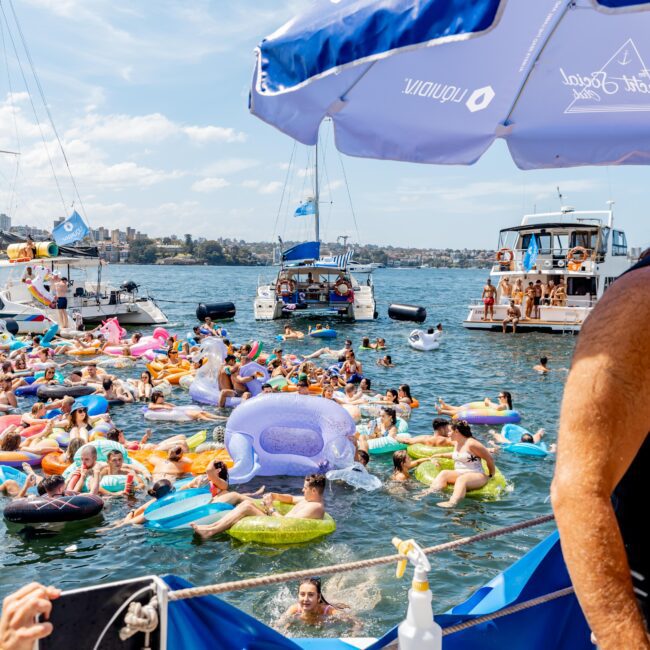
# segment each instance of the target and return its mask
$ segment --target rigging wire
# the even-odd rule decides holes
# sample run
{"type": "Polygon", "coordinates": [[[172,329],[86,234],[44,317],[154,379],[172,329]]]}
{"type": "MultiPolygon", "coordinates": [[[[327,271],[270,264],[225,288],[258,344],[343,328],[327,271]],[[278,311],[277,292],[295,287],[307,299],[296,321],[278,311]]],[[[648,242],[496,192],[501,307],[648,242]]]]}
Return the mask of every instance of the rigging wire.
{"type": "Polygon", "coordinates": [[[41,123],[39,119],[26,76],[19,56],[17,47],[9,26],[9,22],[2,1],[0,0],[0,10],[4,18],[5,23],[7,26],[7,30],[22,78],[26,88],[30,104],[36,120],[38,128],[48,159],[59,195],[63,206],[64,212],[66,211],[66,205],[58,178],[56,174],[52,158],[49,151],[41,123]]]}
{"type": "Polygon", "coordinates": [[[273,230],[273,235],[275,239],[278,233],[278,225],[279,219],[282,209],[284,199],[287,188],[288,181],[291,170],[294,157],[296,150],[297,142],[295,139],[294,141],[289,163],[285,177],[284,186],[283,186],[280,200],[273,230]]]}
{"type": "MultiPolygon", "coordinates": [[[[7,82],[9,93],[9,98],[16,141],[16,147],[19,153],[21,146],[19,133],[16,116],[16,107],[14,101],[14,97],[13,88],[8,59],[6,47],[6,42],[4,30],[4,24],[0,21],[0,30],[2,41],[2,47],[6,70],[7,82]]],[[[8,202],[9,208],[8,207],[9,216],[13,217],[15,213],[12,212],[20,168],[20,154],[15,154],[16,165],[13,184],[10,184],[11,192],[8,202]]]]}
{"type": "Polygon", "coordinates": [[[349,202],[357,237],[357,242],[361,243],[360,233],[359,230],[358,225],[349,187],[348,181],[341,153],[337,150],[338,155],[344,180],[349,202]]]}
{"type": "MultiPolygon", "coordinates": [[[[8,0],[21,40],[24,49],[43,104],[51,126],[55,135],[62,155],[73,187],[75,195],[79,203],[81,211],[88,225],[90,224],[77,184],[71,170],[67,155],[52,116],[45,96],[44,91],[34,65],[33,60],[16,13],[12,0],[8,0]]],[[[94,240],[91,228],[90,233],[94,240]]]]}

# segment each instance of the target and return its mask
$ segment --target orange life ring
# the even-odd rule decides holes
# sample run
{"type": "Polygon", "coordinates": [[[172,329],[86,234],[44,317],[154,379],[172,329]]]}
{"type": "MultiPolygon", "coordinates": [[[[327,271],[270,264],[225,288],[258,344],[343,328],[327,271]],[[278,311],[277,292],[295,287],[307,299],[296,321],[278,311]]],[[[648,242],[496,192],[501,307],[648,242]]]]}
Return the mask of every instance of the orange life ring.
{"type": "Polygon", "coordinates": [[[335,292],[338,296],[345,297],[349,296],[349,295],[352,290],[352,286],[350,282],[345,279],[341,278],[335,283],[333,288],[335,292]]]}
{"type": "Polygon", "coordinates": [[[576,246],[568,251],[566,256],[567,262],[573,262],[577,264],[581,264],[587,260],[589,256],[587,249],[581,246],[576,246]],[[575,256],[580,255],[580,258],[575,256]]]}
{"type": "Polygon", "coordinates": [[[513,261],[514,257],[514,253],[511,249],[507,248],[501,248],[496,254],[496,261],[501,264],[505,265],[509,265],[513,261]],[[508,258],[506,260],[505,258],[507,254],[508,258]]]}
{"type": "Polygon", "coordinates": [[[294,293],[296,288],[296,284],[294,280],[289,278],[285,279],[278,279],[276,286],[276,293],[284,297],[288,297],[294,293]]]}

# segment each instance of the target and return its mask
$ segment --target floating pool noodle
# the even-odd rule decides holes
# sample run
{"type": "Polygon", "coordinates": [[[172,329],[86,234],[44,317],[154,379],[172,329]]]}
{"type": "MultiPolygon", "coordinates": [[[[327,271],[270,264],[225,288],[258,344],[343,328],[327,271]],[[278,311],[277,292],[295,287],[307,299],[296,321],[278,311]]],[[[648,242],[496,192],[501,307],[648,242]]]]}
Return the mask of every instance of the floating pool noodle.
{"type": "Polygon", "coordinates": [[[342,469],[352,464],[354,448],[348,437],[355,433],[355,424],[349,414],[335,402],[318,397],[287,393],[266,394],[245,402],[232,413],[227,424],[225,438],[226,446],[234,464],[228,475],[232,484],[244,483],[256,476],[303,476],[331,469],[342,469]]]}

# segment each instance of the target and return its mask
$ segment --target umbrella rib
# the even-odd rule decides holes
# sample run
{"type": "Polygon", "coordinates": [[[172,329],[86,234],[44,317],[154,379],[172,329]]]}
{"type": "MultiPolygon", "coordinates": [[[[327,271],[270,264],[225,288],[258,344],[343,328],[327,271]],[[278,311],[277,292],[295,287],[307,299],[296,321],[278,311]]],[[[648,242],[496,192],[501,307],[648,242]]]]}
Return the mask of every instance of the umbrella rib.
{"type": "Polygon", "coordinates": [[[368,73],[371,69],[375,65],[376,61],[372,61],[364,72],[356,78],[352,84],[346,89],[344,93],[340,94],[338,99],[330,104],[327,108],[326,113],[329,117],[333,117],[332,113],[338,113],[342,109],[344,104],[348,102],[346,98],[354,88],[368,73]]]}
{"type": "Polygon", "coordinates": [[[504,126],[508,126],[510,119],[525,88],[536,65],[547,46],[553,35],[570,9],[575,6],[575,0],[566,0],[566,4],[560,16],[550,31],[548,35],[532,61],[529,65],[524,79],[517,94],[503,123],[504,126]]]}

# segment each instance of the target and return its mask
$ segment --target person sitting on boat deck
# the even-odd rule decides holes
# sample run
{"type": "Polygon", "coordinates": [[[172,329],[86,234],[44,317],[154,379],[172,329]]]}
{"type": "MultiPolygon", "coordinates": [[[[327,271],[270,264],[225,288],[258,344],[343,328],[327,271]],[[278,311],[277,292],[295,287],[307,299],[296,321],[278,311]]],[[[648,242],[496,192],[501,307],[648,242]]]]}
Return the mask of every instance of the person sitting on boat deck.
{"type": "MultiPolygon", "coordinates": [[[[498,396],[498,402],[496,403],[492,401],[487,397],[483,399],[484,407],[500,411],[508,410],[512,410],[513,406],[512,397],[511,393],[507,391],[501,391],[498,396]]],[[[438,405],[436,408],[438,414],[450,415],[454,415],[467,409],[463,406],[453,406],[443,401],[441,397],[438,400],[438,405]]]]}
{"type": "Polygon", "coordinates": [[[271,493],[264,494],[263,503],[259,505],[252,501],[244,500],[217,522],[209,525],[203,525],[191,524],[196,534],[205,539],[221,533],[227,530],[244,517],[253,516],[284,517],[288,519],[323,519],[325,514],[324,499],[324,493],[326,482],[325,476],[321,474],[313,474],[305,477],[302,491],[304,496],[300,497],[287,494],[271,493]],[[281,515],[273,505],[274,500],[287,504],[293,504],[293,508],[285,515],[281,515]]]}
{"type": "Polygon", "coordinates": [[[278,620],[277,627],[283,631],[288,630],[292,624],[299,621],[308,625],[319,626],[331,619],[340,622],[349,622],[354,624],[350,636],[357,636],[362,627],[361,622],[357,619],[341,610],[351,609],[347,604],[341,603],[330,604],[323,595],[320,578],[312,577],[301,581],[298,591],[298,602],[289,607],[278,620]]]}
{"type": "Polygon", "coordinates": [[[295,330],[288,324],[284,326],[283,340],[298,339],[303,339],[305,335],[304,333],[298,330],[295,330]]]}
{"type": "Polygon", "coordinates": [[[543,291],[542,304],[547,305],[551,305],[555,292],[555,284],[553,280],[549,279],[547,283],[543,285],[543,291]]]}
{"type": "Polygon", "coordinates": [[[510,300],[509,306],[506,313],[506,318],[502,322],[502,327],[503,333],[506,333],[508,324],[512,324],[512,334],[516,333],[516,327],[520,320],[521,316],[521,311],[517,305],[515,304],[514,300],[510,300]]]}
{"type": "Polygon", "coordinates": [[[566,287],[564,281],[562,277],[560,277],[552,297],[552,306],[565,306],[567,298],[566,287]]]}
{"type": "Polygon", "coordinates": [[[397,434],[397,440],[402,443],[408,445],[413,444],[422,444],[434,447],[447,447],[452,445],[451,438],[451,422],[443,418],[435,418],[432,422],[433,435],[425,435],[411,436],[407,434],[397,434]]]}
{"type": "Polygon", "coordinates": [[[449,500],[436,503],[437,506],[445,508],[453,508],[464,498],[468,490],[476,490],[486,485],[489,479],[493,477],[496,471],[496,467],[492,456],[486,447],[472,436],[471,426],[463,420],[451,423],[451,441],[454,447],[454,452],[439,454],[437,458],[451,458],[454,462],[454,470],[442,470],[434,480],[429,488],[415,498],[419,499],[431,493],[441,491],[449,485],[453,485],[453,493],[449,500]],[[483,468],[483,460],[487,467],[487,475],[483,468]]]}
{"type": "Polygon", "coordinates": [[[394,481],[403,482],[411,479],[410,470],[425,462],[430,461],[430,458],[412,459],[408,456],[406,450],[400,450],[393,453],[393,461],[394,467],[391,479],[394,481]]]}
{"type": "Polygon", "coordinates": [[[124,403],[130,403],[134,401],[134,398],[131,392],[125,389],[118,383],[107,377],[102,380],[102,388],[97,390],[94,394],[102,394],[108,402],[117,401],[124,403]]]}
{"type": "MultiPolygon", "coordinates": [[[[241,397],[243,401],[251,397],[251,393],[247,390],[246,383],[254,379],[254,375],[246,377],[242,377],[239,373],[241,368],[241,364],[237,362],[235,355],[227,355],[224,363],[219,371],[219,387],[220,391],[219,404],[219,408],[225,408],[227,397],[241,397]]],[[[246,357],[242,357],[242,363],[246,364],[246,357]]]]}
{"type": "Polygon", "coordinates": [[[489,277],[483,289],[482,296],[484,307],[484,314],[482,320],[487,321],[488,319],[488,312],[490,316],[489,320],[493,321],[494,315],[494,305],[497,292],[496,288],[492,285],[492,281],[489,277]]]}
{"type": "Polygon", "coordinates": [[[352,347],[352,341],[348,339],[344,343],[344,347],[340,349],[334,349],[327,347],[320,348],[313,352],[308,355],[303,356],[303,360],[309,360],[323,356],[337,358],[341,356],[346,354],[352,347]]]}
{"type": "Polygon", "coordinates": [[[500,281],[498,287],[500,291],[500,305],[508,305],[512,298],[513,286],[510,282],[508,276],[503,276],[500,281]]]}
{"type": "Polygon", "coordinates": [[[4,374],[0,377],[0,411],[6,412],[17,407],[17,400],[13,388],[13,380],[11,376],[12,375],[4,374]]]}

